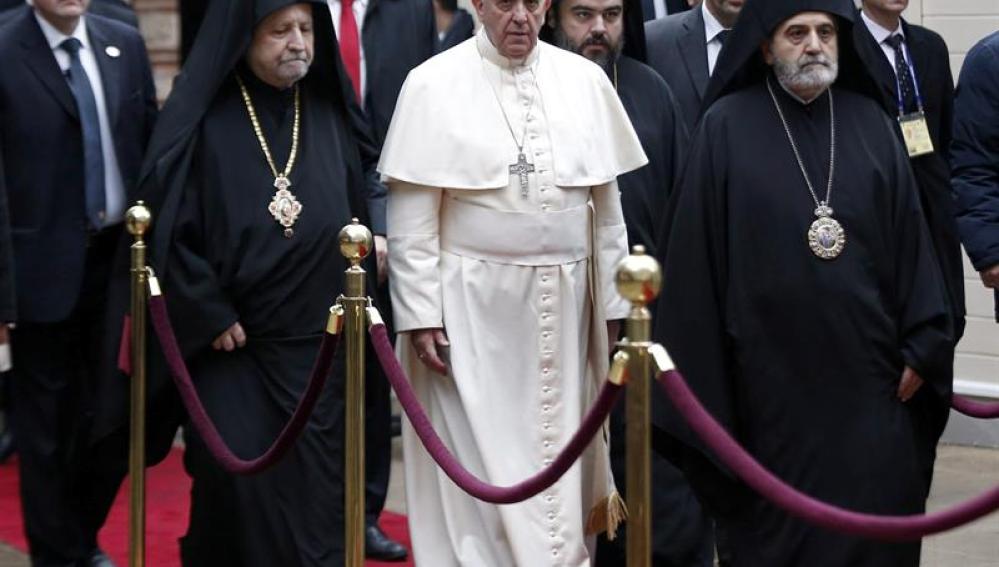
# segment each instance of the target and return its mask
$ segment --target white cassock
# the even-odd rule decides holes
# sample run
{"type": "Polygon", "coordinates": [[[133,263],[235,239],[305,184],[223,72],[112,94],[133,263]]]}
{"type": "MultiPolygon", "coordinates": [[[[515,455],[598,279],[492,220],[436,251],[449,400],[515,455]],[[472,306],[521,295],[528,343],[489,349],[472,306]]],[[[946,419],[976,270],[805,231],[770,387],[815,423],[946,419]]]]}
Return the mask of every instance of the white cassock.
{"type": "MultiPolygon", "coordinates": [[[[616,177],[648,162],[613,87],[600,67],[576,55],[540,42],[524,62],[503,58],[482,33],[413,70],[403,87],[378,168],[389,185],[388,228],[392,295],[397,331],[445,327],[451,343],[449,377],[432,373],[418,360],[407,335],[400,335],[397,352],[436,430],[467,469],[489,483],[505,486],[520,482],[552,462],[577,429],[606,376],[608,355],[605,320],[626,318],[629,308],[613,288],[613,269],[627,253],[627,241],[616,177]],[[508,170],[517,160],[517,145],[526,131],[524,152],[534,168],[525,197],[519,178],[508,170]]],[[[521,504],[498,506],[479,502],[463,492],[436,466],[407,422],[403,435],[408,510],[415,562],[421,567],[589,566],[594,534],[615,523],[608,511],[617,499],[609,464],[606,439],[600,435],[583,457],[553,488],[521,504]]]]}

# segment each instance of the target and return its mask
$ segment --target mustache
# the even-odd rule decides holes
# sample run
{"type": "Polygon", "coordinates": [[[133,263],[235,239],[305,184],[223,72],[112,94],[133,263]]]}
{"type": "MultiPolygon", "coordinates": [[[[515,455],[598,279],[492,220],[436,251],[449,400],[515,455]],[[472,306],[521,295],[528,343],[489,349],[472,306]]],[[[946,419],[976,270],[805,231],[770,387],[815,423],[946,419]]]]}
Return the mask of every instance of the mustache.
{"type": "Polygon", "coordinates": [[[825,55],[804,55],[798,62],[799,68],[803,68],[810,65],[820,65],[830,69],[832,65],[831,60],[825,55]]]}
{"type": "Polygon", "coordinates": [[[591,46],[602,46],[609,49],[610,45],[608,40],[605,35],[589,35],[579,48],[582,49],[591,46]]]}
{"type": "Polygon", "coordinates": [[[308,63],[308,57],[306,53],[302,52],[303,53],[296,53],[282,58],[280,61],[281,64],[295,62],[299,62],[308,63]]]}

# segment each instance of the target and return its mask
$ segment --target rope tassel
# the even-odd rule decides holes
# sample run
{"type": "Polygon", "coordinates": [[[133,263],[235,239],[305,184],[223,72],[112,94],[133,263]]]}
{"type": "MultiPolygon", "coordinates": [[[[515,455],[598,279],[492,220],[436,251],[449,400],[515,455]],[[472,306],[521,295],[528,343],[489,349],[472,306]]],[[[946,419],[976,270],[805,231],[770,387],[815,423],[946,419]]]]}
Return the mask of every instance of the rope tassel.
{"type": "Polygon", "coordinates": [[[618,492],[614,491],[591,509],[586,524],[586,535],[596,535],[606,532],[608,541],[615,541],[620,524],[626,521],[628,517],[628,510],[625,502],[618,492]]]}

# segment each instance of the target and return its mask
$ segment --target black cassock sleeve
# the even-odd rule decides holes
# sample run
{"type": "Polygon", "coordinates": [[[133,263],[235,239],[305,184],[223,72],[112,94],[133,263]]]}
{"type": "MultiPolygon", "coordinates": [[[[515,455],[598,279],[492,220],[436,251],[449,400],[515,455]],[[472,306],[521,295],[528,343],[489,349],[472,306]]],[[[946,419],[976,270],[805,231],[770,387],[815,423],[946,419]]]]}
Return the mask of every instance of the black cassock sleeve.
{"type": "Polygon", "coordinates": [[[184,353],[191,353],[209,346],[212,340],[239,320],[239,315],[224,290],[216,270],[208,256],[207,236],[205,232],[206,219],[210,214],[210,207],[207,202],[211,198],[198,180],[199,159],[195,157],[182,195],[173,229],[173,237],[164,286],[169,301],[171,318],[184,353]]]}
{"type": "MultiPolygon", "coordinates": [[[[712,124],[706,122],[695,134],[686,166],[674,188],[660,233],[659,254],[664,270],[664,291],[657,304],[654,338],[668,349],[678,368],[709,412],[734,435],[739,430],[734,409],[729,340],[725,327],[725,305],[728,257],[727,239],[726,172],[720,165],[724,153],[712,124]]],[[[655,425],[680,442],[680,467],[701,499],[714,515],[723,515],[738,507],[739,485],[713,461],[712,457],[668,401],[656,406],[655,425]]]]}
{"type": "Polygon", "coordinates": [[[891,237],[894,244],[896,305],[896,320],[899,326],[902,354],[906,364],[915,370],[940,396],[949,401],[952,387],[953,342],[954,322],[947,307],[948,303],[945,286],[920,203],[918,190],[908,159],[900,143],[894,143],[890,156],[894,181],[891,186],[896,188],[894,220],[894,230],[891,237]]]}

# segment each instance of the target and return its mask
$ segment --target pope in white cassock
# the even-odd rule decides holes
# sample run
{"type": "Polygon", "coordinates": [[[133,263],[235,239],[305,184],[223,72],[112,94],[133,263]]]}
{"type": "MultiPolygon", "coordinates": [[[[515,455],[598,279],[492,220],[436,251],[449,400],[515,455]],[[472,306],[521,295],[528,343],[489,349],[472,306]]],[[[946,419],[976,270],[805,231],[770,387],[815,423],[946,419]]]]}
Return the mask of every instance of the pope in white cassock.
{"type": "MultiPolygon", "coordinates": [[[[611,82],[598,66],[577,55],[537,41],[549,0],[472,0],[484,28],[475,37],[431,59],[411,72],[402,90],[378,168],[389,186],[388,229],[392,294],[400,359],[438,433],[470,471],[491,484],[507,486],[521,481],[552,462],[578,428],[607,372],[609,322],[625,318],[630,308],[613,288],[613,269],[627,253],[627,239],[616,178],[648,162],[611,82]]],[[[403,433],[408,510],[416,564],[429,567],[582,566],[591,564],[594,533],[614,528],[622,510],[610,472],[606,440],[600,435],[577,464],[551,489],[523,503],[496,507],[467,496],[439,470],[407,423],[403,433]]]]}

